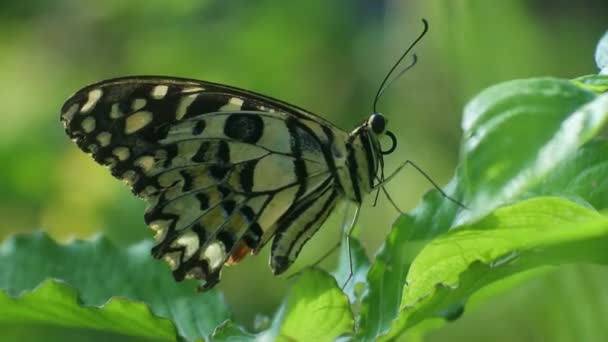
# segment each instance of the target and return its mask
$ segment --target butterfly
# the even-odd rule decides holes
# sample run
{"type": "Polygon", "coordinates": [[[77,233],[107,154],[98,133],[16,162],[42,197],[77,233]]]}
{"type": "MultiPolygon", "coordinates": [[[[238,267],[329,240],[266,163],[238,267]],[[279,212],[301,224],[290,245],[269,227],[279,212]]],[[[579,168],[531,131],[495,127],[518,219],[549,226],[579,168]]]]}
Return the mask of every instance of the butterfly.
{"type": "Polygon", "coordinates": [[[360,205],[364,196],[384,184],[383,157],[396,147],[395,135],[386,130],[386,117],[375,111],[351,132],[345,132],[323,118],[293,105],[253,92],[221,84],[184,78],[156,76],[134,76],[107,80],[84,87],[71,96],[62,107],[60,118],[69,137],[98,163],[109,167],[113,176],[125,182],[134,194],[146,201],[145,223],[154,231],[156,243],[152,250],[153,256],[167,261],[176,280],[201,279],[200,290],[208,290],[218,283],[223,266],[236,264],[248,254],[256,254],[272,239],[270,266],[275,275],[285,272],[296,259],[303,246],[318,230],[340,201],[345,200],[360,205]],[[383,151],[380,142],[383,136],[391,138],[393,146],[383,151]]]}

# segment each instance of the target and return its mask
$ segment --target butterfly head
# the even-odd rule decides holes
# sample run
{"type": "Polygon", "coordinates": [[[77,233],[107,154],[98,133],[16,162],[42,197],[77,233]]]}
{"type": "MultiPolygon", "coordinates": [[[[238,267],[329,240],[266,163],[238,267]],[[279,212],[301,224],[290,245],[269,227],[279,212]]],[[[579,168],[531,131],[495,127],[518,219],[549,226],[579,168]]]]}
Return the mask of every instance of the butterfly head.
{"type": "Polygon", "coordinates": [[[374,113],[367,119],[367,124],[374,134],[379,135],[384,133],[386,126],[386,120],[382,114],[378,113],[374,113]]]}
{"type": "Polygon", "coordinates": [[[395,150],[397,141],[395,135],[390,131],[386,130],[387,123],[387,119],[380,113],[374,112],[376,113],[371,114],[364,125],[375,153],[380,156],[392,153],[395,150]],[[391,140],[391,147],[385,150],[381,148],[380,140],[383,135],[388,136],[391,140]]]}

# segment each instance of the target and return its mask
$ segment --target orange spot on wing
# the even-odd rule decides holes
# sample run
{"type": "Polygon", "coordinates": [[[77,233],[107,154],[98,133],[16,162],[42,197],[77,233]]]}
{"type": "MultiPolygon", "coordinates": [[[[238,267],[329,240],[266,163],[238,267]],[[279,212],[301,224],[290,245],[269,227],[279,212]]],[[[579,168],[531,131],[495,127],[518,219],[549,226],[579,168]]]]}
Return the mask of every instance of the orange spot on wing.
{"type": "Polygon", "coordinates": [[[236,264],[242,260],[251,250],[244,242],[241,242],[241,243],[237,249],[232,253],[228,260],[226,264],[230,266],[236,264]]]}

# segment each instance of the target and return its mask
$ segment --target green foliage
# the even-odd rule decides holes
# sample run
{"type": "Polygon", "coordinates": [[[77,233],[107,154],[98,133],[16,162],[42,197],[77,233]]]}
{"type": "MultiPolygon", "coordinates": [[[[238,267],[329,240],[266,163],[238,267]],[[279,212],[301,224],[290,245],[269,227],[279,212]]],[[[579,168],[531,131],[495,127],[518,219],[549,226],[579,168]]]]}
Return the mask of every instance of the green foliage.
{"type": "MultiPolygon", "coordinates": [[[[174,283],[166,266],[149,257],[150,242],[142,242],[125,249],[117,247],[103,237],[94,240],[58,244],[43,234],[20,235],[5,241],[0,248],[0,323],[30,323],[97,330],[159,340],[193,340],[210,338],[218,341],[359,339],[367,341],[392,339],[405,335],[417,337],[461,316],[470,297],[486,289],[484,300],[491,296],[488,286],[506,288],[514,285],[513,276],[528,271],[522,279],[528,279],[536,270],[569,263],[608,264],[608,218],[600,212],[608,208],[608,140],[599,135],[608,120],[608,81],[606,75],[588,75],[571,80],[542,78],[510,81],[485,89],[466,106],[462,126],[464,132],[459,168],[445,191],[467,204],[463,209],[434,191],[428,192],[415,210],[399,218],[371,265],[357,240],[351,240],[354,277],[347,283],[349,264],[347,250],[343,246],[338,269],[333,275],[318,269],[305,270],[294,278],[289,292],[269,325],[251,331],[233,321],[219,291],[197,295],[192,282],[174,283]]],[[[601,39],[596,51],[597,67],[605,74],[608,63],[608,34],[601,39]]]]}
{"type": "Polygon", "coordinates": [[[0,248],[0,286],[9,297],[5,298],[0,306],[0,321],[29,321],[44,324],[54,324],[119,332],[135,336],[154,336],[158,338],[173,339],[176,335],[175,328],[166,321],[162,321],[158,317],[169,319],[174,323],[180,336],[190,339],[208,336],[219,323],[228,318],[221,295],[216,291],[197,296],[194,283],[176,283],[165,265],[154,260],[149,253],[152,244],[148,240],[125,249],[118,248],[103,237],[90,241],[76,241],[63,245],[59,245],[40,232],[32,235],[19,235],[4,242],[0,248]],[[83,312],[71,311],[76,306],[84,306],[83,312]],[[154,330],[149,327],[159,325],[154,330]]]}

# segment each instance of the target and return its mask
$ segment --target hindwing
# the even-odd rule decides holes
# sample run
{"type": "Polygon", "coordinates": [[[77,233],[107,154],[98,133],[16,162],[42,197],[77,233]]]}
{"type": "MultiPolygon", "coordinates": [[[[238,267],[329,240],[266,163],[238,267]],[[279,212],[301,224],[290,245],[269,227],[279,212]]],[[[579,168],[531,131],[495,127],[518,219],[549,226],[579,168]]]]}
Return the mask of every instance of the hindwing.
{"type": "Polygon", "coordinates": [[[282,273],[292,263],[302,246],[320,226],[333,208],[338,198],[336,155],[345,155],[343,143],[348,135],[324,120],[297,107],[248,91],[207,82],[165,77],[129,77],[101,82],[84,88],[71,97],[63,106],[61,117],[67,133],[83,151],[90,153],[97,162],[109,167],[113,175],[129,185],[133,193],[143,198],[148,204],[144,220],[155,232],[156,245],[152,251],[153,255],[168,262],[176,279],[195,278],[207,280],[202,289],[207,289],[218,283],[222,265],[236,263],[250,251],[255,253],[274,235],[271,264],[274,273],[282,273]]]}

